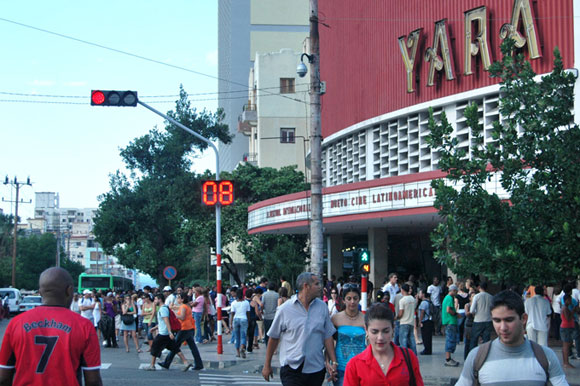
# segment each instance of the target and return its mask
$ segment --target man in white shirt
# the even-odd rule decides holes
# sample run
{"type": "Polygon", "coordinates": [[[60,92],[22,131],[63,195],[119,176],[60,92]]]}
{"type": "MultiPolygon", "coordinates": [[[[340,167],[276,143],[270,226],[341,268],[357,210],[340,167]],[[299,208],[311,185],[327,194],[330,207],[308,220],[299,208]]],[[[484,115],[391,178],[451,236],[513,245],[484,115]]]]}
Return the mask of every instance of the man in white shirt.
{"type": "Polygon", "coordinates": [[[322,385],[327,371],[334,380],[337,375],[337,366],[333,335],[336,331],[331,321],[326,304],[320,299],[322,288],[319,277],[312,273],[306,272],[299,275],[296,281],[296,286],[299,292],[293,296],[277,309],[272,325],[268,332],[269,338],[262,375],[267,382],[273,375],[271,360],[280,343],[279,357],[280,361],[280,378],[283,385],[322,385]],[[324,348],[326,348],[326,354],[330,360],[325,366],[324,348]]]}
{"type": "Polygon", "coordinates": [[[427,291],[430,295],[431,301],[433,305],[433,316],[432,318],[434,326],[434,332],[437,336],[441,334],[441,290],[440,284],[439,277],[435,276],[433,279],[433,284],[427,287],[427,291]]]}
{"type": "Polygon", "coordinates": [[[164,305],[168,306],[168,307],[172,308],[175,306],[176,300],[175,294],[173,294],[173,291],[171,286],[165,286],[163,289],[163,294],[165,297],[165,301],[164,305]]]}
{"type": "Polygon", "coordinates": [[[399,340],[400,346],[410,349],[416,354],[416,344],[414,336],[415,311],[416,301],[414,297],[409,294],[410,288],[409,284],[405,283],[401,287],[402,298],[399,302],[399,310],[396,318],[400,321],[399,332],[399,340]]]}
{"type": "Polygon", "coordinates": [[[95,306],[94,300],[92,298],[92,292],[88,289],[83,290],[83,298],[79,299],[78,303],[81,316],[93,322],[93,310],[95,306]]]}
{"type": "Polygon", "coordinates": [[[382,291],[383,293],[388,292],[389,292],[390,296],[390,303],[393,304],[395,299],[396,294],[400,291],[398,284],[397,285],[398,275],[395,273],[390,273],[388,277],[389,281],[384,287],[383,285],[382,291]]]}
{"type": "Polygon", "coordinates": [[[535,286],[535,295],[525,301],[525,311],[528,316],[526,327],[527,335],[529,339],[543,346],[548,346],[548,319],[551,314],[551,310],[549,302],[543,297],[544,293],[543,286],[535,286]]]}
{"type": "Polygon", "coordinates": [[[474,315],[474,319],[473,324],[470,345],[470,350],[472,350],[478,346],[479,338],[481,335],[483,344],[491,339],[491,334],[494,328],[492,321],[491,309],[492,307],[493,296],[486,291],[488,287],[487,282],[483,282],[478,286],[479,293],[474,296],[470,309],[470,313],[474,315]]]}

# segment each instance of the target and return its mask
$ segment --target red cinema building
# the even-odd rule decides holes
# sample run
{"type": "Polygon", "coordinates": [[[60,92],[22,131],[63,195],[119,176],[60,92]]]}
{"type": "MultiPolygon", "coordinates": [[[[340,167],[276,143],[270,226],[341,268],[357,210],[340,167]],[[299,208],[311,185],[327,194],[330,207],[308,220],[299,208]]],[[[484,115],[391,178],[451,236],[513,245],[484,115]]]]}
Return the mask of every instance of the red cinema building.
{"type": "MultiPolygon", "coordinates": [[[[578,60],[576,34],[579,27],[580,0],[429,0],[379,1],[319,0],[320,40],[321,79],[326,82],[326,94],[322,96],[323,174],[323,216],[328,274],[343,276],[357,269],[352,259],[352,248],[367,247],[371,253],[371,281],[380,285],[389,272],[396,271],[405,278],[409,274],[446,274],[434,259],[429,233],[440,220],[433,205],[434,193],[429,182],[444,175],[438,168],[438,153],[427,145],[429,108],[433,107],[436,117],[444,111],[454,128],[454,134],[467,152],[471,137],[463,113],[468,103],[478,103],[486,143],[493,140],[490,134],[493,122],[499,119],[498,105],[499,81],[490,77],[487,69],[492,62],[500,59],[500,44],[508,36],[513,37],[537,74],[545,74],[552,70],[554,48],[559,47],[566,68],[574,69],[578,60]]],[[[249,209],[248,232],[253,233],[309,233],[309,206],[308,191],[278,197],[255,204],[249,209]]],[[[506,196],[496,179],[489,183],[488,190],[506,196]]]]}

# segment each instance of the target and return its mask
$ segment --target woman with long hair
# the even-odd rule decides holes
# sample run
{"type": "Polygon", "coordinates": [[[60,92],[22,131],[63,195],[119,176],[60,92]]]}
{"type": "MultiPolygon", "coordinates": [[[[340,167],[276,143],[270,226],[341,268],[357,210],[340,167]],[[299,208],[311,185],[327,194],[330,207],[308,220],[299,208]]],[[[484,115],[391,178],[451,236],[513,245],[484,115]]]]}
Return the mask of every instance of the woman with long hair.
{"type": "Polygon", "coordinates": [[[126,353],[130,352],[128,340],[129,334],[131,335],[135,345],[136,351],[139,353],[141,353],[136,333],[136,326],[135,319],[137,312],[136,306],[131,296],[129,295],[124,297],[124,301],[122,305],[122,319],[123,317],[130,323],[128,324],[124,321],[122,321],[120,330],[123,334],[123,340],[125,345],[126,353]],[[132,321],[125,315],[131,316],[133,319],[132,321]]]}
{"type": "Polygon", "coordinates": [[[233,320],[233,332],[235,339],[235,347],[237,352],[236,357],[246,358],[246,351],[248,321],[250,310],[250,304],[244,298],[243,291],[241,288],[237,290],[237,300],[232,303],[231,308],[231,313],[233,320]]]}
{"type": "Polygon", "coordinates": [[[288,290],[284,287],[280,287],[279,291],[278,306],[279,307],[286,301],[288,300],[288,295],[289,297],[288,290]]]}
{"type": "Polygon", "coordinates": [[[195,339],[196,343],[202,343],[202,320],[204,312],[204,302],[205,304],[203,293],[203,287],[196,287],[194,290],[195,294],[193,299],[190,304],[192,308],[194,320],[195,320],[195,328],[196,330],[195,335],[195,339]]]}
{"type": "Polygon", "coordinates": [[[387,305],[380,303],[374,303],[367,311],[365,315],[365,328],[368,344],[367,348],[361,353],[353,357],[347,364],[343,385],[348,386],[388,384],[397,385],[424,386],[419,367],[419,362],[412,350],[398,347],[392,342],[394,331],[394,315],[387,305]]]}
{"type": "Polygon", "coordinates": [[[216,311],[215,307],[211,298],[209,294],[209,287],[204,289],[203,293],[204,301],[204,308],[202,317],[204,330],[202,343],[207,343],[215,340],[214,333],[214,322],[216,311]]]}
{"type": "MultiPolygon", "coordinates": [[[[335,349],[338,366],[338,377],[334,384],[336,386],[342,386],[346,367],[350,359],[364,350],[366,346],[365,338],[364,319],[363,313],[359,309],[359,304],[361,297],[360,288],[356,285],[352,284],[348,284],[343,287],[344,302],[345,306],[344,310],[339,312],[332,316],[331,320],[337,331],[335,349]]],[[[331,290],[336,292],[336,289],[331,290]]]]}
{"type": "Polygon", "coordinates": [[[145,351],[150,352],[153,340],[153,336],[150,330],[157,325],[157,315],[158,307],[154,303],[151,298],[149,294],[144,294],[143,301],[143,323],[145,330],[145,335],[148,342],[149,348],[145,351]]]}
{"type": "Polygon", "coordinates": [[[342,303],[341,299],[338,295],[338,291],[337,288],[333,287],[332,289],[331,287],[330,298],[327,303],[328,305],[329,313],[331,317],[333,316],[342,310],[342,303]]]}

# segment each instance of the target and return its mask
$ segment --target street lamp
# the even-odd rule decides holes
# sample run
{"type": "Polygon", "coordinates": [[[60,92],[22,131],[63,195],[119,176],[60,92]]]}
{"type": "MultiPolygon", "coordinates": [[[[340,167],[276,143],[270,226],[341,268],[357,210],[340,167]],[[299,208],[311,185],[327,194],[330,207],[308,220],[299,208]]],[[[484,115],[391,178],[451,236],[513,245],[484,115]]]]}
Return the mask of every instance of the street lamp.
{"type": "MultiPolygon", "coordinates": [[[[219,180],[220,176],[220,170],[219,153],[216,145],[206,138],[182,124],[155,109],[142,101],[138,100],[138,95],[136,91],[100,90],[93,90],[91,94],[91,105],[96,106],[115,106],[119,107],[140,105],[163,118],[207,144],[214,151],[216,158],[216,179],[219,180]]],[[[217,293],[220,294],[222,287],[221,262],[221,205],[215,205],[216,227],[216,269],[217,293]]],[[[222,330],[222,297],[217,295],[218,338],[217,351],[220,355],[223,353],[222,330]]]]}

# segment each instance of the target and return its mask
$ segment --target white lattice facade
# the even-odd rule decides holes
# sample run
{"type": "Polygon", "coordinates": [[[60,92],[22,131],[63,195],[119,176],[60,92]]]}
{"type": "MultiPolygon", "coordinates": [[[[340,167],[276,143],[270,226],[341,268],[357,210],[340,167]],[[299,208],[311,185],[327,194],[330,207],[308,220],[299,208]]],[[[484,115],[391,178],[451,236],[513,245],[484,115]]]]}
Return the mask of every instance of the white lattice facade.
{"type": "MultiPolygon", "coordinates": [[[[323,180],[326,187],[334,186],[376,179],[438,170],[439,153],[431,149],[427,142],[427,138],[430,133],[429,126],[429,111],[427,106],[415,112],[391,116],[372,124],[356,129],[346,129],[347,134],[324,144],[323,153],[323,180]]],[[[472,103],[477,103],[481,124],[483,128],[484,145],[495,141],[492,137],[493,122],[499,120],[499,93],[495,92],[487,95],[473,97],[441,106],[434,107],[434,119],[440,120],[441,112],[445,111],[448,120],[454,129],[453,136],[457,137],[459,149],[470,155],[470,145],[474,140],[470,129],[467,125],[464,113],[467,106],[472,103]]]]}

